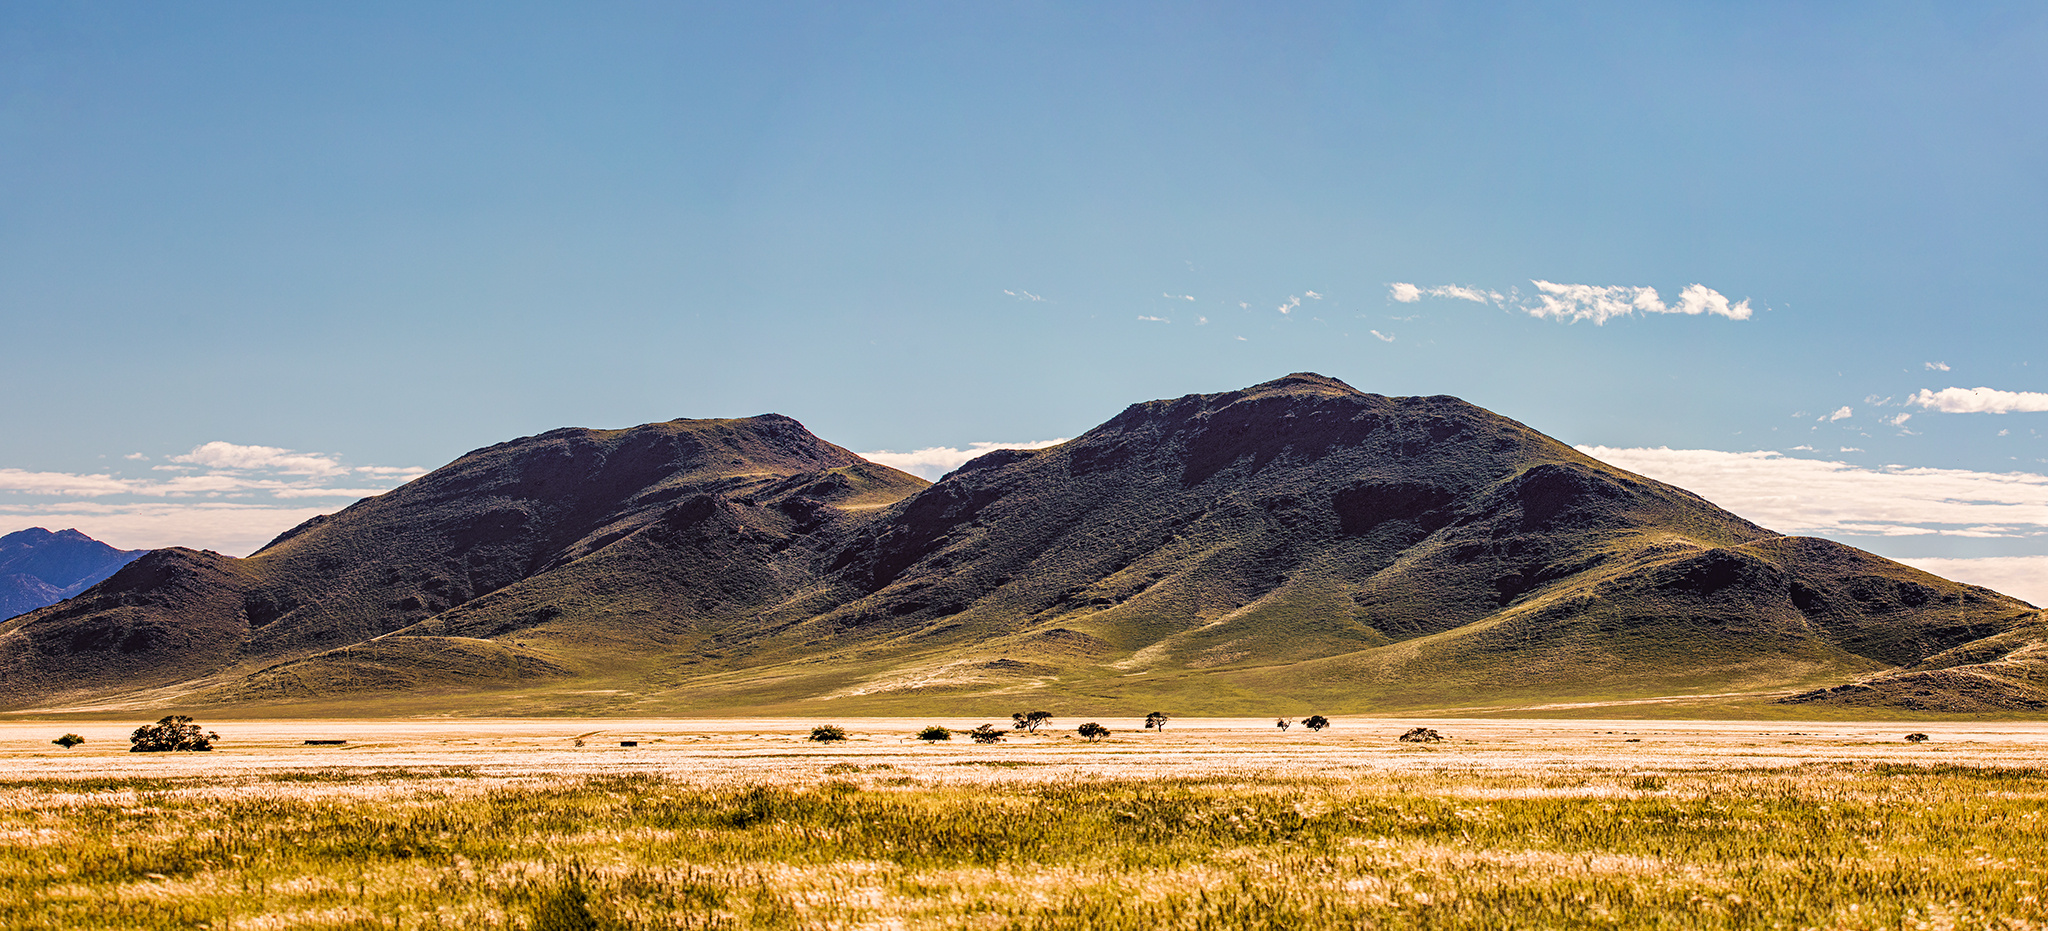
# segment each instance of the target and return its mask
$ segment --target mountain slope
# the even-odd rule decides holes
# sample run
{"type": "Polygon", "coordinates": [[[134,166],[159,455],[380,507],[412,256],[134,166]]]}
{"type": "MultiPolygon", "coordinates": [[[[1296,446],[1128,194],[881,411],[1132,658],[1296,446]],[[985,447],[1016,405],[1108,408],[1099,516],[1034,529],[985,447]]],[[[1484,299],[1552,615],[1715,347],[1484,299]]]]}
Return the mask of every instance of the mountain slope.
{"type": "Polygon", "coordinates": [[[37,527],[0,536],[0,619],[9,618],[66,599],[109,577],[121,567],[143,555],[145,551],[117,549],[73,529],[53,532],[37,527]]]}
{"type": "MultiPolygon", "coordinates": [[[[243,561],[176,548],[150,554],[148,571],[117,575],[77,600],[0,624],[0,662],[45,672],[0,678],[0,689],[27,698],[59,678],[73,688],[151,687],[211,677],[215,685],[385,635],[527,579],[571,565],[651,527],[674,523],[710,503],[798,481],[797,488],[846,486],[843,503],[892,499],[928,484],[819,440],[791,418],[767,415],[736,420],[681,420],[621,430],[562,429],[476,451],[398,489],[302,524],[243,561]],[[208,635],[158,649],[148,632],[158,628],[206,630],[208,635]]],[[[533,669],[560,670],[553,658],[527,656],[533,669]]],[[[317,693],[326,679],[310,678],[317,693]]]]}
{"type": "MultiPolygon", "coordinates": [[[[677,421],[617,431],[561,430],[479,451],[400,489],[297,528],[248,560],[164,550],[74,601],[0,626],[0,688],[13,706],[80,699],[319,707],[339,696],[396,710],[788,714],[828,705],[851,712],[1000,711],[1018,703],[1109,710],[1156,704],[1194,713],[1471,707],[1745,691],[1785,694],[2015,652],[2043,629],[2032,606],[1826,541],[1774,534],[1682,490],[1598,462],[1525,426],[1451,397],[1387,398],[1304,373],[1238,391],[1142,403],[1058,448],[988,453],[934,484],[862,460],[775,414],[735,421],[677,421]]],[[[1899,694],[1876,687],[1857,700],[1882,705],[1899,694]]],[[[1943,679],[1986,691],[1975,670],[1943,679]]]]}

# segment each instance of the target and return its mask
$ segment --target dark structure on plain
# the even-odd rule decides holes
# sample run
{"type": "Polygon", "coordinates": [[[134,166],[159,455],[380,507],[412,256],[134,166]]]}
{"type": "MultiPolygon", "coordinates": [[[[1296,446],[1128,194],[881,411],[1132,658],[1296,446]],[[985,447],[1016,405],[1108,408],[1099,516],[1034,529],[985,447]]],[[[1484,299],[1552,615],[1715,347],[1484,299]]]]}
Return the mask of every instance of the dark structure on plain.
{"type": "Polygon", "coordinates": [[[622,747],[638,747],[638,741],[621,741],[619,745],[622,747]]]}
{"type": "Polygon", "coordinates": [[[345,745],[348,741],[341,739],[309,739],[304,741],[304,745],[313,746],[334,746],[345,745]]]}

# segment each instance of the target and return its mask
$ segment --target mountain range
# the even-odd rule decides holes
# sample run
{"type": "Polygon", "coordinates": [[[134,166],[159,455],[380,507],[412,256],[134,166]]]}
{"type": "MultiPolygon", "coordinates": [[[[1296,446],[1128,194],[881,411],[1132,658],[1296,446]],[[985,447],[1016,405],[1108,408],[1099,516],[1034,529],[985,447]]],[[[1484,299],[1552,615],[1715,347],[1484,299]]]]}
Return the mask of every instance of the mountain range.
{"type": "Polygon", "coordinates": [[[1747,702],[1816,714],[1887,710],[2019,712],[2048,707],[2041,681],[2048,623],[2034,606],[1829,541],[1773,533],[1680,489],[1604,464],[1521,424],[1452,397],[1383,397],[1307,373],[1236,391],[1140,403],[1075,439],[1044,450],[994,450],[932,484],[819,439],[787,416],[672,421],[618,430],[565,428],[480,449],[397,489],[293,528],[247,559],[177,548],[153,551],[73,599],[0,624],[0,709],[234,708],[243,713],[706,714],[1000,714],[1030,705],[1080,713],[1162,709],[1189,714],[1327,713],[1747,702]]]}
{"type": "Polygon", "coordinates": [[[143,555],[143,550],[120,550],[96,540],[73,528],[54,532],[38,527],[0,535],[0,619],[5,619],[64,600],[109,577],[121,567],[143,555]]]}

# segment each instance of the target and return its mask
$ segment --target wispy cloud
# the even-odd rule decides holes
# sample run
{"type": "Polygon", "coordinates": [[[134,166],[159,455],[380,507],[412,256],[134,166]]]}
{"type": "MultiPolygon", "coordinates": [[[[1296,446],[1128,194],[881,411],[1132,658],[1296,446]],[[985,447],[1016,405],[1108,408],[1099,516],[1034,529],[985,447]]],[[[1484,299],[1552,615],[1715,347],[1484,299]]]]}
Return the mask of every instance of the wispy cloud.
{"type": "Polygon", "coordinates": [[[0,525],[18,529],[37,525],[51,529],[73,528],[122,549],[152,549],[173,546],[209,549],[235,556],[247,555],[285,531],[316,516],[334,511],[333,507],[284,506],[211,501],[182,503],[157,502],[120,504],[97,502],[75,502],[48,504],[0,504],[0,525]]]}
{"type": "Polygon", "coordinates": [[[965,449],[950,447],[929,447],[901,453],[885,450],[862,452],[861,456],[871,461],[930,479],[935,480],[975,458],[998,449],[1041,449],[1067,442],[1068,437],[1048,440],[1017,442],[973,442],[965,449]]]}
{"type": "Polygon", "coordinates": [[[1853,413],[1850,406],[1844,406],[1820,419],[1829,422],[1838,421],[1852,417],[1853,413]]]}
{"type": "Polygon", "coordinates": [[[1906,403],[1945,413],[1986,413],[2037,412],[2048,411],[2048,393],[2003,391],[1985,387],[1969,388],[1950,387],[1937,392],[1923,389],[1907,399],[1906,403]]]}
{"type": "Polygon", "coordinates": [[[1321,300],[1325,296],[1320,293],[1310,290],[1312,291],[1305,291],[1304,296],[1309,299],[1316,300],[1321,300]]]}
{"type": "Polygon", "coordinates": [[[1395,336],[1384,334],[1376,330],[1368,330],[1370,334],[1381,341],[1390,343],[1395,341],[1395,336]]]}
{"type": "Polygon", "coordinates": [[[1891,466],[1867,467],[1838,461],[1789,457],[1774,451],[1741,452],[1580,446],[1579,451],[1611,464],[1688,489],[1744,517],[1781,532],[1902,536],[1935,534],[1968,537],[2027,537],[2048,535],[2048,475],[1891,466]]]}
{"type": "Polygon", "coordinates": [[[1596,285],[1557,283],[1538,279],[1530,282],[1538,290],[1533,301],[1522,298],[1519,292],[1504,293],[1487,289],[1457,285],[1426,287],[1400,281],[1389,285],[1389,299],[1410,304],[1426,297],[1455,299],[1503,307],[1538,317],[1573,322],[1588,320],[1599,326],[1614,318],[1639,314],[1715,315],[1735,320],[1748,320],[1754,313],[1749,301],[1732,302],[1720,292],[1697,283],[1683,287],[1676,302],[1666,303],[1654,287],[1621,285],[1596,285]]]}
{"type": "Polygon", "coordinates": [[[1276,308],[1279,313],[1284,314],[1288,314],[1294,309],[1298,308],[1301,303],[1301,299],[1297,296],[1291,296],[1288,300],[1276,308]]]}
{"type": "Polygon", "coordinates": [[[1197,299],[1192,295],[1183,294],[1179,295],[1162,292],[1162,297],[1167,299],[1176,300],[1193,301],[1197,299]]]}
{"type": "Polygon", "coordinates": [[[1952,369],[1946,362],[1926,362],[1924,365],[1925,370],[1947,372],[1952,369]]]}
{"type": "Polygon", "coordinates": [[[1171,323],[1170,319],[1160,316],[1142,315],[1138,315],[1136,319],[1140,321],[1163,323],[1171,323]]]}
{"type": "Polygon", "coordinates": [[[1004,289],[1003,293],[1016,299],[1031,302],[1042,302],[1046,300],[1041,296],[1021,289],[1017,290],[1004,289]]]}
{"type": "Polygon", "coordinates": [[[196,447],[188,453],[170,457],[171,461],[218,469],[242,471],[263,470],[295,475],[330,476],[347,471],[332,455],[317,453],[301,453],[282,448],[250,445],[239,445],[222,441],[212,441],[196,447]]]}

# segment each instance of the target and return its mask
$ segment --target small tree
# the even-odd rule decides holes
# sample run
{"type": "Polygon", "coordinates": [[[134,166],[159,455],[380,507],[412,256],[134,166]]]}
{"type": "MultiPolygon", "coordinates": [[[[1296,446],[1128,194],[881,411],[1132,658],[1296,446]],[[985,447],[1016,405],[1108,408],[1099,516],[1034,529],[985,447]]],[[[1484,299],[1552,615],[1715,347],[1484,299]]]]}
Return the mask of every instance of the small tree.
{"type": "Polygon", "coordinates": [[[85,742],[85,738],[74,733],[67,733],[52,741],[52,743],[68,750],[69,749],[85,742]]]}
{"type": "Polygon", "coordinates": [[[1148,714],[1144,720],[1144,729],[1150,729],[1163,730],[1171,717],[1163,711],[1155,711],[1148,714]]]}
{"type": "Polygon", "coordinates": [[[212,741],[219,739],[219,734],[202,731],[188,715],[170,715],[162,718],[155,724],[138,727],[131,735],[131,752],[212,751],[212,741]]]}
{"type": "Polygon", "coordinates": [[[848,740],[848,734],[843,728],[833,725],[824,725],[816,727],[812,730],[808,739],[813,742],[836,742],[848,740]]]}
{"type": "Polygon", "coordinates": [[[1078,729],[1078,734],[1092,742],[1102,737],[1108,736],[1110,732],[1107,728],[1095,722],[1090,722],[1082,724],[1078,729]]]}
{"type": "Polygon", "coordinates": [[[1906,735],[1904,739],[1908,742],[1917,744],[1930,740],[1929,735],[1917,732],[1906,735]]]}
{"type": "Polygon", "coordinates": [[[952,732],[943,726],[933,725],[925,728],[918,732],[916,738],[928,742],[950,740],[952,732]]]}
{"type": "Polygon", "coordinates": [[[1275,726],[1280,730],[1285,731],[1289,729],[1293,722],[1288,718],[1284,717],[1276,718],[1275,726]]]}
{"type": "Polygon", "coordinates": [[[1013,729],[1033,733],[1042,725],[1053,717],[1049,711],[1037,710],[1038,711],[1022,712],[1013,714],[1013,729]]]}
{"type": "Polygon", "coordinates": [[[1433,743],[1444,741],[1444,737],[1432,728],[1422,727],[1415,727],[1401,735],[1398,739],[1403,742],[1433,743]]]}
{"type": "Polygon", "coordinates": [[[1301,724],[1312,731],[1318,732],[1330,726],[1331,722],[1324,716],[1318,714],[1302,719],[1301,724]]]}
{"type": "Polygon", "coordinates": [[[968,732],[970,737],[977,743],[984,744],[992,744],[1001,741],[1005,735],[1005,731],[990,724],[983,724],[968,732]]]}

